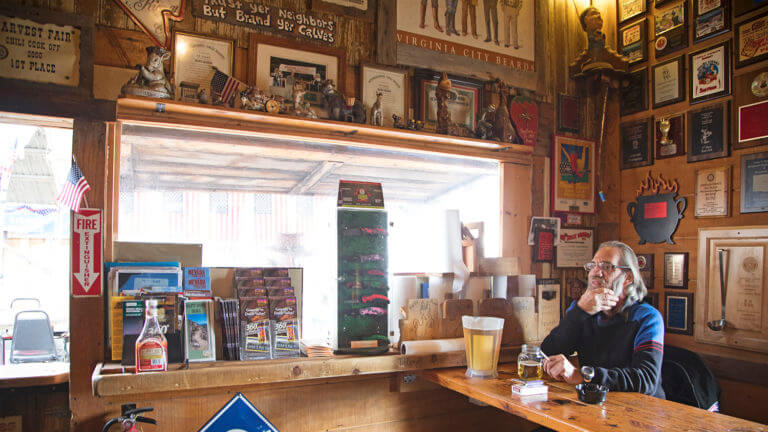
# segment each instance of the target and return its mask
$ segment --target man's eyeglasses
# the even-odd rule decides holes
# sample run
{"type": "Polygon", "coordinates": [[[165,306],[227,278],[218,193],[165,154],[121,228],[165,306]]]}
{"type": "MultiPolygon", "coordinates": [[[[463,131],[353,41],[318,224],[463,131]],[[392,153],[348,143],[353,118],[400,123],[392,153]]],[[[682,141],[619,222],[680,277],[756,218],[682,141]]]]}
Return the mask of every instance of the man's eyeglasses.
{"type": "Polygon", "coordinates": [[[588,272],[590,272],[596,267],[603,272],[609,272],[616,268],[623,269],[630,269],[630,267],[628,266],[615,265],[606,261],[602,261],[598,263],[592,262],[588,262],[583,265],[584,269],[588,272]]]}

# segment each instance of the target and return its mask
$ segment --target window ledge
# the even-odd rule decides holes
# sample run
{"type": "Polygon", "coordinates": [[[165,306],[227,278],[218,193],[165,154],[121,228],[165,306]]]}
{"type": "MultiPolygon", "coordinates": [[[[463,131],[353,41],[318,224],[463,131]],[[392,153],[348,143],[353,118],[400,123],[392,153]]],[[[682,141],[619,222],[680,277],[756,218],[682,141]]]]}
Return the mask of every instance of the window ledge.
{"type": "MultiPolygon", "coordinates": [[[[311,380],[395,373],[440,368],[466,366],[466,358],[464,350],[434,354],[410,355],[389,354],[376,356],[338,356],[331,358],[298,358],[256,361],[225,361],[190,364],[189,369],[183,369],[182,365],[177,364],[171,365],[168,372],[138,374],[122,372],[122,368],[116,364],[97,364],[92,376],[92,388],[94,396],[103,397],[112,397],[164,392],[189,391],[278,383],[305,383],[311,380]]],[[[519,347],[504,347],[500,356],[500,362],[515,361],[519,347]]]]}
{"type": "Polygon", "coordinates": [[[450,154],[526,164],[530,165],[533,148],[529,146],[422,132],[327,120],[314,120],[292,116],[158,99],[131,97],[124,97],[117,100],[117,117],[119,121],[138,124],[166,125],[176,127],[182,126],[189,130],[211,131],[215,130],[238,131],[246,135],[267,138],[293,139],[299,141],[371,147],[399,148],[434,153],[450,154]]]}

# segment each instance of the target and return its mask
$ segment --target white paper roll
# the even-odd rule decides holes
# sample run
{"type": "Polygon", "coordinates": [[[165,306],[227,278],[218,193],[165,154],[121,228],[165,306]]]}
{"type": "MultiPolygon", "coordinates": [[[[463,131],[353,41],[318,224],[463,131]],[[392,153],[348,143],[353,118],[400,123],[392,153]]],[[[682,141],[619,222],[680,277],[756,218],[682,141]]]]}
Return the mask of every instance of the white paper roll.
{"type": "Polygon", "coordinates": [[[451,339],[418,340],[401,342],[400,347],[401,354],[405,355],[424,354],[428,354],[453,351],[464,351],[465,347],[464,338],[455,338],[451,339]]]}

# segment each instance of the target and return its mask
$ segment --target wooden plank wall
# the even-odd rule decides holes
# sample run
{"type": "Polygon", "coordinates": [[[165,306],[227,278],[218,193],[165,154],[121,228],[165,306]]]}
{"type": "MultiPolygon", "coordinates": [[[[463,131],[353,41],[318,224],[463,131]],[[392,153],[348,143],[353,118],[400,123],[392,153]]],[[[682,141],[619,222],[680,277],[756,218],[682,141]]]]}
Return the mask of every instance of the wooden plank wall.
{"type": "MultiPolygon", "coordinates": [[[[620,187],[609,192],[609,199],[619,201],[618,210],[620,239],[634,248],[637,253],[654,253],[654,288],[651,292],[659,293],[660,309],[664,314],[663,260],[665,252],[689,252],[688,292],[696,293],[697,267],[698,229],[707,227],[765,225],[768,220],[766,213],[740,214],[739,209],[740,185],[740,155],[768,150],[767,145],[736,150],[732,149],[729,157],[699,162],[688,163],[685,156],[656,160],[652,166],[624,170],[620,172],[620,187]],[[655,178],[660,174],[666,179],[677,179],[680,188],[678,194],[687,199],[687,208],[673,237],[675,244],[638,244],[639,238],[626,212],[626,205],[635,199],[635,191],[650,169],[655,178]],[[731,166],[731,216],[722,218],[694,218],[695,170],[716,167],[731,166]]],[[[744,372],[740,381],[720,379],[723,392],[721,407],[724,413],[764,423],[768,423],[768,411],[752,409],[755,405],[764,406],[768,403],[768,381],[745,383],[755,378],[744,372]]],[[[746,360],[766,366],[768,355],[698,343],[690,336],[666,333],[666,343],[686,348],[699,353],[733,359],[746,360]]],[[[691,106],[688,98],[683,102],[622,117],[621,121],[641,120],[653,116],[683,113],[713,103],[732,100],[732,96],[721,98],[691,106]]],[[[693,26],[689,25],[689,47],[664,57],[662,61],[705,48],[733,38],[733,31],[693,45],[693,26]]],[[[747,73],[766,67],[768,61],[737,69],[731,65],[732,78],[747,73]]],[[[653,38],[648,42],[650,59],[647,65],[649,72],[648,97],[651,102],[651,67],[658,62],[654,59],[653,38]]],[[[738,23],[764,12],[764,8],[737,18],[732,28],[738,23]]],[[[693,2],[688,2],[688,17],[692,16],[693,2]]],[[[690,78],[686,78],[686,95],[690,93],[690,78]]],[[[731,363],[725,368],[741,368],[737,363],[731,363]]],[[[688,58],[686,54],[685,67],[688,74],[688,58]]],[[[706,324],[694,323],[694,326],[706,324]]]]}

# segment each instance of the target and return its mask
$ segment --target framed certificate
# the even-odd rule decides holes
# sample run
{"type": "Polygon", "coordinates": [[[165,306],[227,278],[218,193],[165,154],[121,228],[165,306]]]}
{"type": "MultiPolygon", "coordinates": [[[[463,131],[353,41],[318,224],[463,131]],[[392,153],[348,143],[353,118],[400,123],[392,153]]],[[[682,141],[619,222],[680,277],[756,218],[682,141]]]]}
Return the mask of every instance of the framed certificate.
{"type": "Polygon", "coordinates": [[[737,25],[735,33],[736,59],[736,68],[738,68],[764,60],[768,58],[768,12],[737,25]]]}
{"type": "Polygon", "coordinates": [[[653,108],[657,108],[686,100],[685,99],[684,57],[682,56],[653,66],[652,78],[653,108]]]}
{"type": "Polygon", "coordinates": [[[651,138],[651,119],[647,118],[639,121],[622,123],[620,127],[620,135],[621,165],[621,169],[626,169],[652,165],[653,163],[653,153],[650,146],[651,138]]]}
{"type": "Polygon", "coordinates": [[[621,24],[633,18],[641,15],[645,13],[647,9],[647,4],[646,0],[618,0],[617,5],[618,23],[621,24]]]}
{"type": "Polygon", "coordinates": [[[693,293],[665,293],[665,332],[689,335],[693,335],[693,293]]]}
{"type": "Polygon", "coordinates": [[[214,73],[214,67],[227,75],[232,75],[234,58],[234,42],[230,40],[184,32],[176,31],[173,34],[173,57],[172,62],[174,79],[177,86],[183,83],[196,84],[210,94],[210,83],[214,73]]]}
{"type": "Polygon", "coordinates": [[[730,183],[731,171],[730,166],[720,166],[718,167],[696,170],[695,205],[695,217],[726,217],[730,215],[730,183]]]}
{"type": "Polygon", "coordinates": [[[728,95],[730,92],[730,65],[729,60],[730,44],[727,40],[726,42],[690,54],[689,59],[690,81],[690,103],[692,104],[728,95]]]}
{"type": "Polygon", "coordinates": [[[648,68],[643,68],[632,72],[620,80],[620,115],[623,116],[647,110],[648,108],[648,68]]]}
{"type": "Polygon", "coordinates": [[[408,97],[407,84],[407,72],[403,69],[363,63],[361,67],[360,76],[362,101],[364,105],[370,109],[377,101],[377,94],[381,94],[383,126],[394,127],[393,114],[403,118],[407,118],[408,97]]]}
{"type": "Polygon", "coordinates": [[[768,152],[763,152],[759,153],[747,154],[741,156],[741,192],[740,209],[741,213],[768,212],[768,152]]]}
{"type": "Polygon", "coordinates": [[[638,21],[619,29],[619,35],[618,39],[619,45],[619,52],[628,58],[630,65],[648,60],[647,47],[647,20],[644,18],[638,21]]]}
{"type": "Polygon", "coordinates": [[[594,213],[596,189],[595,182],[595,156],[594,151],[595,145],[594,141],[556,135],[554,139],[554,144],[552,162],[552,210],[556,212],[594,213]]]}
{"type": "Polygon", "coordinates": [[[673,116],[665,116],[655,117],[654,126],[655,158],[660,159],[675,157],[685,154],[685,140],[684,115],[681,114],[673,116]]]}
{"type": "Polygon", "coordinates": [[[729,156],[729,126],[730,102],[723,102],[688,112],[688,138],[689,142],[687,162],[693,162],[729,156]]]}
{"type": "Polygon", "coordinates": [[[670,253],[668,252],[664,254],[664,287],[671,289],[687,289],[688,283],[688,252],[670,253]]]}
{"type": "Polygon", "coordinates": [[[590,261],[594,254],[594,230],[585,228],[581,229],[561,228],[559,240],[556,253],[556,265],[560,268],[581,268],[585,263],[590,261]]]}
{"type": "MultiPolygon", "coordinates": [[[[638,264],[640,271],[640,273],[646,286],[649,290],[653,289],[654,283],[654,253],[648,254],[637,254],[638,264]]],[[[655,306],[659,303],[655,303],[654,306],[655,306]]]]}

